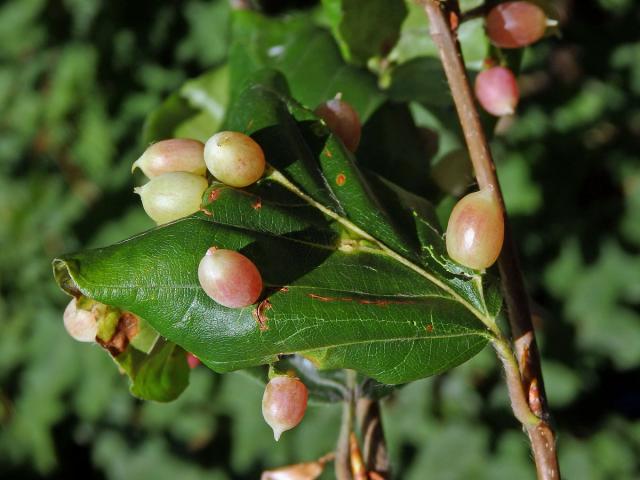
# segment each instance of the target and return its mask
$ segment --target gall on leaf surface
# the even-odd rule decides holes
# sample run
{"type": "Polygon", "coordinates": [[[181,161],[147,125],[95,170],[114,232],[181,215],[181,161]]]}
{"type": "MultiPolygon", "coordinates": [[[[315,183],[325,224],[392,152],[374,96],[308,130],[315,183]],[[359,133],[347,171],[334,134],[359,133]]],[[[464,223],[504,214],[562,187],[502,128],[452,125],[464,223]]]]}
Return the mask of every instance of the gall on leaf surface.
{"type": "Polygon", "coordinates": [[[272,168],[262,180],[247,189],[237,189],[214,182],[203,196],[203,212],[153,229],[110,247],[66,255],[56,260],[59,284],[68,291],[78,291],[99,301],[131,311],[146,319],[162,336],[197,356],[205,365],[220,373],[276,362],[282,354],[299,354],[320,369],[352,368],[384,384],[400,384],[446,371],[477,354],[488,342],[488,331],[481,320],[494,319],[502,305],[495,280],[457,265],[449,259],[432,207],[427,201],[358,168],[353,157],[312,112],[289,98],[285,80],[272,70],[257,73],[231,105],[224,128],[249,134],[261,145],[272,168]],[[257,305],[235,310],[218,305],[202,291],[196,274],[203,251],[211,246],[235,250],[252,259],[263,276],[265,289],[257,305]]]}

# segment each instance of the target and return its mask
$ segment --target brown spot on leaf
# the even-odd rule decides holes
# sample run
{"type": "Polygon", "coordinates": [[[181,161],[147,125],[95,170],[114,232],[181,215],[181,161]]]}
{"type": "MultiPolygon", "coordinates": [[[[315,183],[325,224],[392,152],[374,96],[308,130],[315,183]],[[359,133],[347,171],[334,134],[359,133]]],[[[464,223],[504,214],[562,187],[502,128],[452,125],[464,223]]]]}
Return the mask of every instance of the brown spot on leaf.
{"type": "Polygon", "coordinates": [[[330,150],[326,149],[325,148],[324,153],[327,158],[332,158],[333,156],[330,150]]]}
{"type": "Polygon", "coordinates": [[[213,216],[213,213],[206,209],[201,207],[199,210],[201,212],[208,216],[213,216]]]}
{"type": "Polygon", "coordinates": [[[133,314],[129,312],[123,312],[120,317],[118,325],[118,328],[122,328],[128,340],[132,340],[139,332],[139,325],[138,318],[133,314]]]}
{"type": "Polygon", "coordinates": [[[260,331],[264,331],[268,330],[268,319],[265,312],[271,309],[272,305],[268,299],[264,299],[266,300],[261,301],[252,313],[253,316],[259,326],[260,331]]]}
{"type": "Polygon", "coordinates": [[[425,329],[427,333],[432,333],[433,329],[433,325],[431,324],[425,326],[425,329]]]}
{"type": "Polygon", "coordinates": [[[326,297],[311,293],[307,295],[312,299],[316,299],[325,302],[336,301],[337,299],[330,297],[326,297]]]}
{"type": "Polygon", "coordinates": [[[286,286],[284,286],[280,288],[279,291],[285,293],[289,292],[289,288],[286,286]]]}
{"type": "MultiPolygon", "coordinates": [[[[388,300],[366,300],[362,299],[364,300],[359,300],[358,303],[363,304],[369,304],[374,305],[385,306],[395,302],[388,300]]],[[[400,302],[396,302],[394,303],[398,303],[400,302]]]]}
{"type": "Polygon", "coordinates": [[[346,177],[343,173],[339,173],[336,177],[336,183],[339,187],[340,186],[344,185],[346,181],[346,177]]]}
{"type": "Polygon", "coordinates": [[[385,299],[355,299],[351,297],[331,297],[319,295],[312,293],[307,294],[310,298],[324,302],[355,302],[362,305],[367,305],[386,306],[392,304],[399,304],[406,305],[413,304],[416,302],[410,301],[395,300],[385,299]]]}
{"type": "Polygon", "coordinates": [[[208,201],[211,202],[215,201],[219,197],[219,193],[220,193],[219,189],[212,189],[208,196],[208,201]]]}
{"type": "Polygon", "coordinates": [[[261,199],[262,198],[258,197],[257,198],[253,204],[252,203],[252,207],[254,210],[258,210],[262,208],[262,204],[261,199]]]}
{"type": "Polygon", "coordinates": [[[107,342],[103,341],[96,337],[97,342],[104,348],[108,350],[110,354],[114,357],[124,352],[128,346],[129,342],[136,336],[139,331],[138,318],[133,314],[129,312],[124,312],[120,315],[116,329],[112,337],[107,342]]]}

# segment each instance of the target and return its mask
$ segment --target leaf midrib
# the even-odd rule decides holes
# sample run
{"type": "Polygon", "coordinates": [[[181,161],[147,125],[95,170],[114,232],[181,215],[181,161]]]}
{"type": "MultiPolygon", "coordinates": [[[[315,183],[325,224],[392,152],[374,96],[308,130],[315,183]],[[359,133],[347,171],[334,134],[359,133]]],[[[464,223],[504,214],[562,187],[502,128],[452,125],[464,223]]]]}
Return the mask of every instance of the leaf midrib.
{"type": "MultiPolygon", "coordinates": [[[[282,173],[271,165],[268,165],[268,169],[263,178],[271,180],[279,184],[296,195],[310,205],[336,221],[344,227],[359,236],[374,243],[379,248],[380,252],[395,260],[399,263],[411,269],[451,295],[456,300],[464,306],[490,330],[496,334],[500,333],[493,317],[486,313],[481,312],[451,288],[439,279],[411,261],[399,254],[380,240],[341,215],[315,200],[304,192],[293,183],[282,173]]],[[[262,85],[257,85],[253,88],[258,87],[274,95],[288,107],[288,100],[278,90],[262,85]]],[[[341,203],[335,196],[333,189],[327,183],[323,174],[322,177],[330,195],[336,199],[338,207],[344,212],[341,203]]]]}
{"type": "MultiPolygon", "coordinates": [[[[305,353],[314,352],[326,349],[345,347],[361,344],[397,342],[440,340],[451,338],[456,338],[474,336],[482,338],[490,341],[493,337],[489,334],[476,331],[470,331],[472,332],[447,335],[429,335],[410,337],[387,338],[379,339],[360,340],[338,343],[324,347],[318,347],[302,350],[296,350],[296,352],[280,352],[281,356],[294,353],[304,356],[305,353]]],[[[237,364],[239,361],[218,361],[207,358],[206,362],[211,364],[220,365],[230,365],[237,364]]],[[[270,356],[270,354],[249,358],[243,358],[243,361],[254,362],[270,356]]],[[[458,357],[463,355],[462,352],[458,357]]],[[[452,362],[446,362],[449,364],[452,362]]]]}
{"type": "MultiPolygon", "coordinates": [[[[312,290],[316,292],[329,293],[338,293],[361,297],[368,297],[373,299],[388,300],[400,299],[407,300],[412,300],[421,303],[426,303],[433,299],[441,299],[449,301],[457,301],[457,299],[450,297],[441,295],[429,294],[420,295],[388,294],[376,294],[368,292],[338,289],[308,285],[297,285],[264,284],[268,288],[279,288],[286,287],[291,289],[312,290]]],[[[203,288],[196,283],[186,285],[168,284],[155,284],[151,285],[125,284],[121,283],[114,285],[97,282],[92,281],[79,272],[73,273],[67,265],[68,272],[75,284],[79,286],[80,284],[93,287],[94,289],[125,290],[135,289],[141,291],[156,290],[188,290],[199,291],[203,288]]]]}
{"type": "Polygon", "coordinates": [[[305,193],[289,180],[278,170],[270,165],[270,170],[266,178],[278,183],[308,203],[339,223],[344,227],[359,236],[372,242],[377,245],[381,253],[416,272],[446,292],[450,294],[452,298],[464,306],[486,326],[494,332],[497,328],[493,319],[488,315],[478,310],[451,288],[436,277],[406,258],[399,254],[389,247],[383,242],[349,220],[321,204],[305,193]]]}

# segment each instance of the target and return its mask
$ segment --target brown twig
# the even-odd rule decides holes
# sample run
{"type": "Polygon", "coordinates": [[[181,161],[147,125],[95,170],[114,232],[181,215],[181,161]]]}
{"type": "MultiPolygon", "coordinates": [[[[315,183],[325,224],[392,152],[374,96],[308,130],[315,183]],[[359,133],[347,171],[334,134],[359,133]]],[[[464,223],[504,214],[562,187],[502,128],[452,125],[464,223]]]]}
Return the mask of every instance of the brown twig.
{"type": "Polygon", "coordinates": [[[367,471],[358,442],[355,432],[351,432],[349,439],[350,447],[351,469],[353,480],[367,480],[368,475],[367,471]]]}
{"type": "Polygon", "coordinates": [[[382,421],[379,402],[366,397],[360,397],[356,404],[356,416],[362,437],[363,441],[362,453],[364,457],[364,461],[368,471],[377,473],[382,478],[388,479],[392,477],[389,466],[389,457],[382,427],[382,421]]]}
{"type": "Polygon", "coordinates": [[[390,467],[387,449],[381,419],[381,414],[379,402],[366,397],[362,397],[357,400],[356,407],[356,417],[363,440],[363,455],[365,464],[368,471],[377,473],[380,478],[390,479],[390,467]]]}
{"type": "Polygon", "coordinates": [[[534,425],[524,425],[530,439],[539,479],[559,479],[560,475],[555,444],[555,434],[550,426],[539,356],[526,292],[506,214],[503,199],[490,150],[477,111],[462,58],[460,47],[447,19],[450,12],[457,10],[457,1],[420,0],[429,18],[431,35],[438,48],[466,141],[478,183],[481,188],[492,187],[500,200],[505,219],[505,239],[499,262],[500,272],[522,388],[518,395],[525,393],[529,408],[540,420],[534,425]]]}
{"type": "Polygon", "coordinates": [[[347,385],[349,392],[349,398],[344,399],[340,431],[336,447],[335,456],[335,475],[337,480],[353,480],[351,466],[350,438],[353,430],[353,420],[355,407],[354,404],[355,395],[356,373],[351,370],[346,370],[347,380],[347,385]]]}
{"type": "Polygon", "coordinates": [[[341,427],[336,447],[335,456],[334,472],[337,480],[352,480],[350,456],[350,436],[352,423],[350,409],[351,411],[351,406],[348,401],[345,401],[343,405],[343,410],[341,423],[341,427]]]}

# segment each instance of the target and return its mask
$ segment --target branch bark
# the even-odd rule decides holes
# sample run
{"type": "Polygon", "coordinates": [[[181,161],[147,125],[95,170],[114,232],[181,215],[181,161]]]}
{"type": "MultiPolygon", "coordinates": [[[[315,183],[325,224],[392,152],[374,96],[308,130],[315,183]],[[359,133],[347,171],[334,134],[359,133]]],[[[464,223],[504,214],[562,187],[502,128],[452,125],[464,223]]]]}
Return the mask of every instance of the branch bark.
{"type": "Polygon", "coordinates": [[[347,380],[347,385],[349,393],[349,397],[344,400],[341,422],[341,427],[336,447],[335,456],[334,471],[337,480],[353,480],[351,465],[351,449],[350,440],[354,422],[355,400],[356,372],[352,370],[346,370],[347,380]]]}
{"type": "Polygon", "coordinates": [[[366,397],[362,397],[357,400],[356,407],[356,417],[363,440],[363,456],[367,471],[377,473],[381,479],[390,479],[390,467],[388,454],[381,419],[381,414],[379,402],[366,397]]]}
{"type": "Polygon", "coordinates": [[[504,244],[498,263],[516,357],[518,363],[522,392],[527,400],[530,409],[540,420],[535,424],[524,425],[530,440],[539,480],[560,479],[560,473],[557,459],[555,435],[550,425],[538,350],[531,318],[529,303],[506,213],[503,198],[488,143],[481,124],[464,65],[460,48],[451,26],[458,23],[458,1],[421,0],[430,22],[430,33],[439,50],[442,62],[458,114],[478,183],[480,188],[492,187],[499,199],[505,219],[505,233],[504,244]],[[454,21],[450,23],[450,15],[456,16],[454,21]]]}
{"type": "Polygon", "coordinates": [[[346,400],[343,404],[343,409],[341,423],[341,427],[336,447],[334,469],[335,475],[337,480],[353,480],[351,470],[350,441],[350,436],[352,429],[352,406],[350,400],[346,400]]]}

